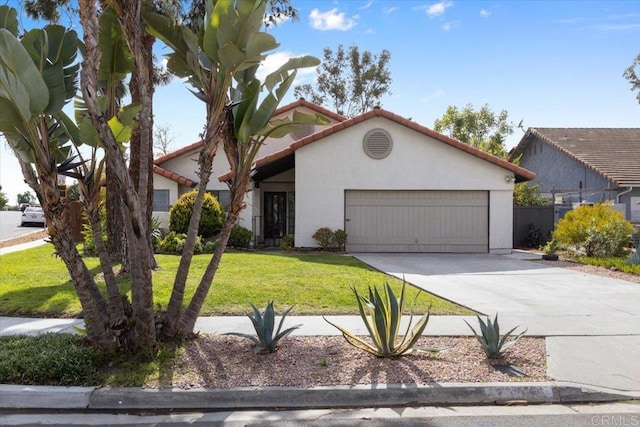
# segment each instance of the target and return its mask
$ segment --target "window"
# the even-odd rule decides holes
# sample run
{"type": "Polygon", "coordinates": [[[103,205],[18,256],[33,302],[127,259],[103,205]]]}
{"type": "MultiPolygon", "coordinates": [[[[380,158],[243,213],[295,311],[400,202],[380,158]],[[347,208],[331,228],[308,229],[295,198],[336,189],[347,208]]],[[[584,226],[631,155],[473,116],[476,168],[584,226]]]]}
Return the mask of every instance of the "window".
{"type": "Polygon", "coordinates": [[[216,197],[224,210],[227,210],[229,206],[230,202],[230,191],[228,190],[207,190],[207,194],[208,193],[216,197]]]}
{"type": "Polygon", "coordinates": [[[170,191],[167,189],[160,189],[158,190],[154,190],[153,195],[153,211],[160,212],[169,212],[169,199],[170,191]]]}

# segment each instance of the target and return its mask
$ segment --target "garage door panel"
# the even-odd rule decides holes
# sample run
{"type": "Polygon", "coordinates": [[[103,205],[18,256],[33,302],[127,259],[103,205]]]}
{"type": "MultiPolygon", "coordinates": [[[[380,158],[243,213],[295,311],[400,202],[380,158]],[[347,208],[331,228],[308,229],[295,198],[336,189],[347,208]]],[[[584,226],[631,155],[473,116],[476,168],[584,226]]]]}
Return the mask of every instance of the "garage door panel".
{"type": "Polygon", "coordinates": [[[345,215],[348,237],[347,250],[354,252],[488,252],[488,193],[484,191],[361,191],[350,190],[346,192],[345,215]]]}

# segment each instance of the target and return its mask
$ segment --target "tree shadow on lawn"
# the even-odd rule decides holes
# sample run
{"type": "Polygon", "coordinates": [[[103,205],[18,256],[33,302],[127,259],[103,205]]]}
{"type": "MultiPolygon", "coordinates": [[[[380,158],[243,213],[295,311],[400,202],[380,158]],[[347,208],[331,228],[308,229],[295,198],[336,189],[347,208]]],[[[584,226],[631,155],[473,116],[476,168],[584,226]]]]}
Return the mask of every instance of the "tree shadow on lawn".
{"type": "MultiPolygon", "coordinates": [[[[7,316],[26,316],[44,318],[51,317],[74,318],[83,318],[77,294],[71,280],[66,280],[64,283],[54,284],[46,286],[40,286],[26,287],[16,290],[12,290],[3,293],[0,297],[0,315],[7,316]],[[78,309],[70,309],[76,305],[78,309]]],[[[101,272],[100,267],[95,267],[89,270],[90,274],[95,275],[101,272]]],[[[104,294],[104,286],[100,285],[99,286],[104,294]]]]}
{"type": "Polygon", "coordinates": [[[347,266],[353,268],[360,268],[369,271],[375,272],[375,269],[360,261],[348,254],[335,252],[337,253],[316,251],[304,252],[265,252],[257,251],[256,254],[267,256],[292,258],[302,262],[340,266],[347,266]]]}

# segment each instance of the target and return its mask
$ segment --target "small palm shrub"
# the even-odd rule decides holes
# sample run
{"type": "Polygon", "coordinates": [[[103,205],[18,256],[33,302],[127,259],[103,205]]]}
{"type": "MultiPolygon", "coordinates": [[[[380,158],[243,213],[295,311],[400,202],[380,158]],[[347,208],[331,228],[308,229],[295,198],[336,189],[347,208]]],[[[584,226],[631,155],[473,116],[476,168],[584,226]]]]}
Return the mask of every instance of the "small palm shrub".
{"type": "Polygon", "coordinates": [[[593,206],[583,205],[567,213],[559,222],[553,236],[559,247],[570,251],[588,256],[612,256],[620,252],[629,242],[629,237],[635,230],[631,223],[625,220],[623,214],[613,209],[607,204],[597,204],[593,206]]]}
{"type": "Polygon", "coordinates": [[[628,257],[628,264],[633,266],[634,265],[640,265],[640,249],[636,249],[636,250],[631,252],[628,257]]]}
{"type": "Polygon", "coordinates": [[[231,231],[227,246],[235,248],[249,248],[252,236],[252,231],[248,229],[238,225],[234,225],[231,231]]]}
{"type": "Polygon", "coordinates": [[[486,324],[479,316],[477,316],[480,327],[481,335],[477,333],[475,329],[465,320],[465,322],[473,332],[486,355],[490,359],[498,359],[502,357],[507,350],[516,344],[518,340],[522,337],[527,330],[524,331],[518,335],[512,336],[513,332],[520,326],[516,326],[501,337],[498,322],[498,314],[496,314],[493,323],[488,316],[486,324]]]}
{"type": "Polygon", "coordinates": [[[360,315],[366,326],[373,344],[368,342],[349,331],[325,319],[330,324],[338,329],[349,344],[374,355],[378,357],[395,358],[411,351],[413,347],[422,334],[428,323],[430,312],[425,313],[411,329],[413,317],[412,313],[404,335],[400,338],[399,331],[405,300],[405,293],[406,283],[403,282],[400,298],[396,297],[389,283],[385,282],[384,292],[381,294],[376,287],[369,287],[369,298],[362,296],[352,286],[358,305],[360,315]]]}
{"type": "Polygon", "coordinates": [[[302,325],[297,325],[281,331],[284,321],[286,317],[293,307],[291,307],[284,312],[282,316],[277,329],[274,334],[275,318],[275,311],[273,301],[270,301],[267,306],[263,314],[251,303],[253,313],[247,315],[251,320],[256,332],[256,336],[242,333],[231,332],[224,335],[233,335],[249,339],[256,344],[254,351],[259,354],[272,353],[276,351],[279,341],[290,334],[302,325]]]}
{"type": "MultiPolygon", "coordinates": [[[[218,200],[211,194],[205,193],[200,221],[197,234],[205,238],[211,237],[220,232],[225,218],[225,214],[218,200]]],[[[182,195],[174,205],[170,208],[169,223],[169,231],[173,231],[177,233],[187,233],[191,217],[193,213],[193,208],[197,194],[196,189],[182,195]]]]}

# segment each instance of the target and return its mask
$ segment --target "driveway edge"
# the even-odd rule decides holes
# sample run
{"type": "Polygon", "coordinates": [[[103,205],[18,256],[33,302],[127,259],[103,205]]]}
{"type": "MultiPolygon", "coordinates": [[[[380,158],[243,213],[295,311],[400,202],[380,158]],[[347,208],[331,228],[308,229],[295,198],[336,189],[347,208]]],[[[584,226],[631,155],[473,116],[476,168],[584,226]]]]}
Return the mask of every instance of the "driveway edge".
{"type": "Polygon", "coordinates": [[[432,406],[536,404],[550,403],[561,404],[572,403],[625,401],[640,399],[640,393],[606,389],[571,383],[550,382],[528,383],[449,383],[425,385],[407,384],[389,384],[303,388],[287,387],[268,387],[217,389],[149,389],[125,387],[110,388],[0,385],[0,409],[63,409],[118,410],[157,409],[176,410],[249,410],[341,408],[374,407],[409,407],[432,406]]]}

